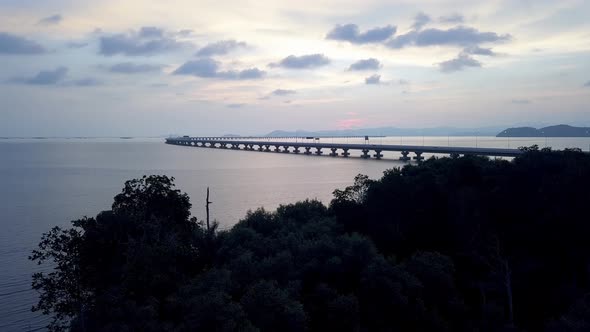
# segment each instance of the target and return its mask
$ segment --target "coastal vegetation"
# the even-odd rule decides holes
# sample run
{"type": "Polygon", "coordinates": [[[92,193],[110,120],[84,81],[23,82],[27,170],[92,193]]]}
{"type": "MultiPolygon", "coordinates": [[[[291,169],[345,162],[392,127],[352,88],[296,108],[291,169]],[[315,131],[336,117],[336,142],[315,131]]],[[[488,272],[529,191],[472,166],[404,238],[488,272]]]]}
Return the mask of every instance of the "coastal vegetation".
{"type": "Polygon", "coordinates": [[[582,331],[590,329],[590,209],[590,155],[577,150],[554,151],[532,147],[511,161],[472,156],[434,159],[386,171],[381,179],[373,180],[359,174],[351,186],[336,191],[328,206],[312,199],[282,206],[271,212],[261,208],[250,212],[230,230],[220,230],[190,216],[190,198],[175,187],[173,178],[152,175],[126,182],[122,192],[116,196],[111,209],[91,218],[76,219],[68,229],[56,227],[44,234],[39,245],[29,258],[41,264],[50,264],[52,271],[33,275],[33,286],[41,296],[34,309],[52,316],[51,330],[92,331],[537,331],[582,331]]]}
{"type": "Polygon", "coordinates": [[[523,127],[509,128],[499,133],[496,137],[590,137],[590,127],[577,127],[566,125],[555,125],[553,126],[549,126],[542,128],[537,129],[532,127],[523,127]]]}

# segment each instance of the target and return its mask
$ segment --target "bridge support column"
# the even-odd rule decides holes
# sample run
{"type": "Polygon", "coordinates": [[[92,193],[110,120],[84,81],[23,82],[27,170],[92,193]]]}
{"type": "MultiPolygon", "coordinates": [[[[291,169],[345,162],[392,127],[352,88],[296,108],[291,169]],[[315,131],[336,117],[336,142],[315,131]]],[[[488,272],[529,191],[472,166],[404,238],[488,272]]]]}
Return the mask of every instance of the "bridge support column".
{"type": "Polygon", "coordinates": [[[401,153],[402,155],[403,156],[398,159],[402,161],[408,161],[412,159],[409,156],[408,158],[409,151],[402,151],[401,153]]]}
{"type": "Polygon", "coordinates": [[[280,150],[280,146],[278,145],[276,145],[275,148],[274,152],[282,152],[280,150]]]}
{"type": "Polygon", "coordinates": [[[216,148],[215,143],[209,143],[209,148],[216,148]]]}
{"type": "Polygon", "coordinates": [[[225,149],[227,149],[227,143],[221,143],[220,146],[220,148],[225,149]]]}
{"type": "Polygon", "coordinates": [[[370,150],[366,149],[364,149],[362,150],[363,154],[362,156],[361,154],[361,158],[365,159],[369,159],[371,156],[369,154],[370,150]]]}
{"type": "Polygon", "coordinates": [[[375,150],[376,153],[374,155],[375,158],[379,160],[380,159],[383,157],[383,154],[381,154],[382,150],[375,150]]]}
{"type": "Polygon", "coordinates": [[[316,155],[320,155],[324,153],[320,150],[323,148],[319,147],[316,147],[316,151],[315,153],[316,155]]]}
{"type": "Polygon", "coordinates": [[[413,159],[417,161],[421,161],[424,160],[424,157],[422,157],[422,152],[415,152],[416,156],[413,159]]]}
{"type": "Polygon", "coordinates": [[[338,155],[337,151],[336,153],[337,149],[337,148],[331,148],[331,152],[332,151],[329,155],[333,157],[339,156],[338,155]]]}
{"type": "Polygon", "coordinates": [[[299,154],[300,152],[299,147],[294,147],[294,151],[292,151],[296,154],[299,154]]]}
{"type": "Polygon", "coordinates": [[[263,150],[264,152],[264,149],[263,145],[258,145],[258,151],[262,152],[263,150]]]}
{"type": "Polygon", "coordinates": [[[305,147],[306,152],[305,150],[304,154],[306,155],[310,155],[312,154],[310,150],[312,148],[310,147],[305,147]]]}
{"type": "Polygon", "coordinates": [[[350,149],[343,149],[343,153],[341,155],[344,157],[349,157],[350,153],[347,151],[350,149]]]}
{"type": "Polygon", "coordinates": [[[283,149],[283,153],[289,153],[290,151],[289,150],[289,146],[284,146],[283,149]]]}
{"type": "Polygon", "coordinates": [[[271,150],[270,149],[270,145],[265,145],[265,147],[264,151],[266,152],[270,152],[271,150]]]}

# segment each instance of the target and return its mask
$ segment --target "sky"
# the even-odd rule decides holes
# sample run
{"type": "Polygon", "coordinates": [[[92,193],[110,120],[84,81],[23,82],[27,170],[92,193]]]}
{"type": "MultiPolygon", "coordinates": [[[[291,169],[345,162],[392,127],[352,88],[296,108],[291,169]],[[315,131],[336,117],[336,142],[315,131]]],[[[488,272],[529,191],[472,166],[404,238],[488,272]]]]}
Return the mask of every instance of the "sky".
{"type": "Polygon", "coordinates": [[[296,1],[210,0],[0,0],[0,137],[57,136],[125,136],[262,134],[275,130],[317,130],[386,127],[417,128],[448,126],[468,128],[494,126],[570,124],[590,127],[590,0],[356,0],[300,0],[296,1]]]}

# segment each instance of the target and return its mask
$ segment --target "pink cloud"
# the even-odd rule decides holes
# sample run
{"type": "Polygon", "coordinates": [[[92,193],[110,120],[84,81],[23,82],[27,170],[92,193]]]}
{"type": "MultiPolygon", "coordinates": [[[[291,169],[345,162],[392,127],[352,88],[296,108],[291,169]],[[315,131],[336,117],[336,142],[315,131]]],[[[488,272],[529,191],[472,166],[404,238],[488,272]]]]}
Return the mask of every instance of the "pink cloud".
{"type": "Polygon", "coordinates": [[[337,120],[337,128],[340,129],[350,129],[364,125],[366,123],[366,119],[354,118],[349,119],[337,120]]]}

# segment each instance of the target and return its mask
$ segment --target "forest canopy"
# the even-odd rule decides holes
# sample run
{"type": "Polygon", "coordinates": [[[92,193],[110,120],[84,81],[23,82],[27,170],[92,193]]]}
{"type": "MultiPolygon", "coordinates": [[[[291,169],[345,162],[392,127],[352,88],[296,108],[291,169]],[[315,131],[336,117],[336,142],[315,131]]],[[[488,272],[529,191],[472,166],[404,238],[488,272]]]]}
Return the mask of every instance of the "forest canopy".
{"type": "Polygon", "coordinates": [[[68,229],[56,227],[46,233],[29,259],[54,267],[49,273],[35,273],[32,285],[41,295],[33,309],[52,316],[51,330],[92,331],[327,331],[582,331],[590,329],[590,218],[590,155],[576,150],[555,151],[533,147],[511,161],[471,156],[434,159],[386,171],[378,181],[359,174],[352,186],[336,191],[328,207],[314,199],[282,206],[272,212],[261,209],[250,212],[231,229],[222,231],[190,217],[190,198],[175,187],[173,177],[149,176],[127,182],[110,209],[94,217],[75,220],[68,229]]]}

